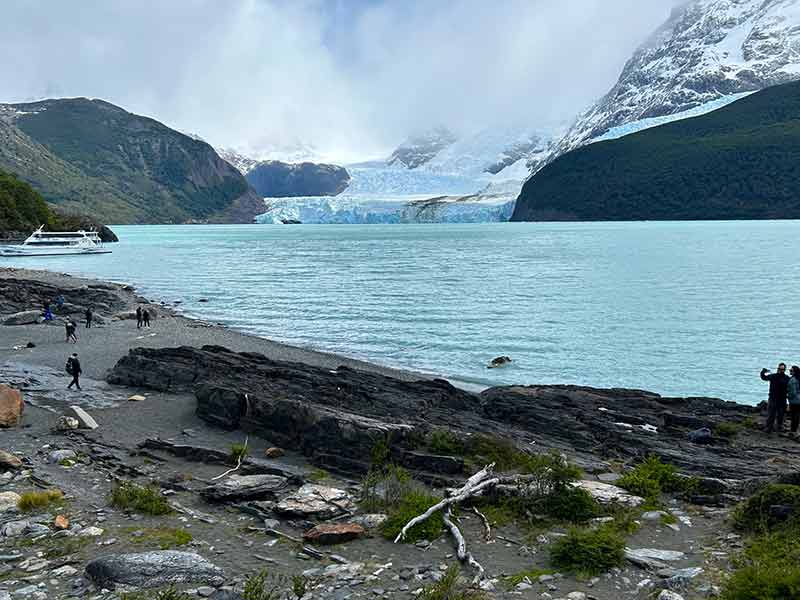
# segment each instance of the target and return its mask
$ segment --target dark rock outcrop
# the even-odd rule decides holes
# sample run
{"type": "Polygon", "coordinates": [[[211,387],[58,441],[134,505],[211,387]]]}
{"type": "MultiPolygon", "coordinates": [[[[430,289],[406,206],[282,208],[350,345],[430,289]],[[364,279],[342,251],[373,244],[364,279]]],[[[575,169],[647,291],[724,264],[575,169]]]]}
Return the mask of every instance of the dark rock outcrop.
{"type": "Polygon", "coordinates": [[[87,306],[93,306],[95,313],[106,313],[121,309],[126,305],[119,296],[102,284],[63,289],[51,284],[34,280],[10,278],[0,278],[0,315],[8,315],[24,311],[43,310],[44,302],[49,302],[56,315],[63,314],[82,314],[87,306]],[[61,311],[57,310],[54,301],[59,295],[63,295],[67,301],[61,311]]]}
{"type": "Polygon", "coordinates": [[[111,555],[95,559],[89,562],[85,569],[86,576],[98,586],[113,589],[119,584],[123,584],[146,588],[155,588],[178,584],[190,583],[215,586],[221,585],[225,581],[222,570],[199,555],[194,553],[167,550],[130,554],[111,555]]]}
{"type": "MultiPolygon", "coordinates": [[[[602,389],[566,385],[495,387],[476,395],[459,389],[442,380],[407,382],[376,374],[341,368],[334,371],[301,364],[272,361],[258,354],[233,352],[213,345],[197,349],[184,347],[169,349],[135,348],[115,366],[108,379],[112,383],[165,390],[195,391],[198,415],[209,423],[229,428],[239,427],[289,449],[301,451],[318,464],[341,471],[362,472],[368,468],[376,442],[390,440],[391,459],[429,478],[459,476],[465,470],[463,457],[427,452],[425,438],[432,428],[444,428],[465,435],[477,433],[504,436],[538,452],[554,449],[565,453],[591,471],[604,471],[603,460],[635,461],[652,454],[675,465],[684,473],[721,480],[757,478],[796,471],[800,468],[800,451],[788,442],[766,443],[762,435],[746,426],[758,415],[760,409],[712,398],[671,398],[640,390],[602,389]],[[734,442],[712,435],[707,445],[692,444],[687,435],[700,422],[713,430],[720,423],[740,423],[734,442]]],[[[732,486],[726,480],[699,493],[717,496],[730,494],[732,486]]]]}
{"type": "Polygon", "coordinates": [[[246,173],[246,179],[259,195],[263,197],[335,196],[342,192],[348,185],[350,181],[350,176],[346,169],[336,165],[306,162],[294,164],[277,161],[265,161],[259,163],[246,173]]]}

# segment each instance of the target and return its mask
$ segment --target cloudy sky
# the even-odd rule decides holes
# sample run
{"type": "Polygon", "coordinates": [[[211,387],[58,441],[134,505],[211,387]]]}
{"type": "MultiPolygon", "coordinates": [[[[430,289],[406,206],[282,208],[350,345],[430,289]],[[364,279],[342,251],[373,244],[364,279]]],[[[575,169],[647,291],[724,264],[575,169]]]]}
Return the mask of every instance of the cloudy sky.
{"type": "Polygon", "coordinates": [[[308,144],[329,160],[351,161],[382,156],[409,134],[440,124],[461,132],[512,123],[535,127],[573,116],[612,85],[629,55],[681,0],[216,0],[4,0],[0,28],[0,103],[69,96],[99,97],[182,130],[198,134],[214,145],[237,147],[258,155],[272,149],[308,144]]]}

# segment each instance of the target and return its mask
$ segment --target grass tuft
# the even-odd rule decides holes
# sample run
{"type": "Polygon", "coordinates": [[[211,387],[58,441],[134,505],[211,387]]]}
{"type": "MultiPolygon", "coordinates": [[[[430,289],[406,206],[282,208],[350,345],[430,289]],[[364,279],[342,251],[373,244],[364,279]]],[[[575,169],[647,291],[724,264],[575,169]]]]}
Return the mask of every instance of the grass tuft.
{"type": "Polygon", "coordinates": [[[116,508],[124,510],[132,510],[141,513],[155,516],[169,514],[173,511],[167,501],[155,486],[141,486],[129,481],[123,481],[114,486],[111,493],[110,504],[116,508]]]}
{"type": "Polygon", "coordinates": [[[647,507],[657,507],[662,493],[687,491],[692,484],[691,478],[681,477],[674,466],[663,462],[656,456],[650,456],[618,480],[615,484],[634,494],[645,498],[647,507]]]}
{"type": "Polygon", "coordinates": [[[615,527],[603,526],[597,529],[587,529],[573,528],[569,530],[566,536],[555,541],[550,548],[550,561],[555,568],[576,573],[580,575],[594,576],[619,566],[623,563],[625,542],[623,537],[615,527]]]}
{"type": "Polygon", "coordinates": [[[742,426],[740,423],[732,422],[723,422],[714,426],[713,433],[720,437],[731,439],[737,436],[742,431],[742,426]]]}
{"type": "Polygon", "coordinates": [[[171,586],[163,590],[157,591],[121,593],[120,600],[192,600],[191,596],[178,590],[175,587],[171,586]]]}
{"type": "Polygon", "coordinates": [[[17,505],[19,510],[25,512],[31,512],[44,509],[54,505],[59,505],[63,503],[63,493],[57,489],[52,489],[48,490],[27,492],[22,494],[17,505]]]}
{"type": "Polygon", "coordinates": [[[233,444],[231,447],[230,462],[234,465],[238,465],[240,461],[244,461],[248,453],[248,449],[246,444],[233,444]]]}
{"type": "MultiPolygon", "coordinates": [[[[442,499],[425,492],[417,491],[410,491],[402,497],[395,508],[391,509],[388,514],[388,518],[381,527],[381,533],[388,539],[394,539],[411,519],[423,513],[442,499]]],[[[414,526],[406,533],[405,542],[412,543],[423,539],[431,541],[440,536],[444,525],[441,510],[436,513],[425,521],[414,526]]]]}
{"type": "Polygon", "coordinates": [[[418,598],[422,600],[483,600],[487,597],[483,592],[470,589],[460,580],[460,574],[458,566],[452,565],[447,570],[440,581],[427,585],[423,588],[418,598]]]}
{"type": "Polygon", "coordinates": [[[284,598],[285,592],[288,587],[288,580],[283,576],[270,574],[267,570],[263,570],[255,575],[250,576],[246,579],[242,596],[244,600],[280,600],[284,598]]]}
{"type": "Polygon", "coordinates": [[[141,532],[130,539],[135,544],[144,544],[150,546],[156,546],[162,550],[167,550],[187,545],[193,540],[193,536],[187,530],[180,528],[128,528],[129,533],[141,532]]]}
{"type": "Polygon", "coordinates": [[[773,511],[772,507],[781,506],[791,507],[794,515],[800,514],[800,486],[784,484],[771,484],[764,487],[742,503],[737,506],[733,513],[733,524],[736,529],[744,532],[759,533],[767,533],[773,530],[777,525],[785,525],[786,519],[781,517],[773,511]]]}

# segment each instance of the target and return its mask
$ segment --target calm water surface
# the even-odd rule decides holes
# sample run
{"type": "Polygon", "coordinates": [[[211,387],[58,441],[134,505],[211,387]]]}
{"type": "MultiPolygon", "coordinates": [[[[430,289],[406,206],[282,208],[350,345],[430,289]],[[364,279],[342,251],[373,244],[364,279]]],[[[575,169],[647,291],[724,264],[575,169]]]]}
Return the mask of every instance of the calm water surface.
{"type": "Polygon", "coordinates": [[[167,301],[182,300],[185,313],[293,344],[332,351],[393,366],[422,370],[477,384],[526,383],[570,383],[641,388],[674,395],[711,395],[754,404],[767,396],[757,370],[781,361],[800,364],[800,222],[775,222],[416,225],[356,225],[122,226],[114,228],[122,240],[110,255],[12,260],[3,264],[49,269],[133,283],[146,296],[167,301]],[[486,370],[486,362],[498,355],[511,355],[514,365],[502,370],[486,370]]]}

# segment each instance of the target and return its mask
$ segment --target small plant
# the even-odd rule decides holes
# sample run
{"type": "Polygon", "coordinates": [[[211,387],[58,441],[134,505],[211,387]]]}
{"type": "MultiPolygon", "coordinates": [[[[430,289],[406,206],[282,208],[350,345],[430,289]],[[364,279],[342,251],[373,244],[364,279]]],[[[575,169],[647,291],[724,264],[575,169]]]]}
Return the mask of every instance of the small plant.
{"type": "Polygon", "coordinates": [[[169,514],[172,510],[167,501],[155,486],[140,486],[132,482],[124,481],[115,485],[112,490],[110,501],[111,505],[122,510],[134,510],[134,511],[155,516],[169,514]]]}
{"type": "Polygon", "coordinates": [[[39,543],[44,545],[43,550],[45,558],[50,559],[58,558],[78,553],[85,547],[91,543],[91,539],[86,537],[68,537],[64,536],[52,537],[52,535],[39,543]]]}
{"type": "Polygon", "coordinates": [[[363,510],[370,512],[386,512],[398,507],[404,497],[412,493],[424,491],[424,486],[413,479],[405,469],[392,464],[386,464],[382,469],[370,471],[362,482],[362,490],[360,503],[363,510]]]}
{"type": "Polygon", "coordinates": [[[624,557],[624,538],[614,527],[603,526],[595,530],[574,528],[570,529],[565,537],[559,539],[552,544],[550,551],[550,561],[555,568],[573,572],[583,575],[593,576],[607,571],[622,564],[624,557]]]}
{"type": "Polygon", "coordinates": [[[568,486],[557,488],[533,504],[537,509],[546,515],[561,521],[565,521],[573,523],[582,523],[600,514],[600,506],[587,490],[580,488],[568,486]]]}
{"type": "Polygon", "coordinates": [[[675,524],[678,522],[678,518],[674,514],[666,512],[661,515],[660,520],[661,524],[666,526],[675,524]]]}
{"type": "Polygon", "coordinates": [[[775,533],[764,535],[750,542],[741,556],[735,560],[736,571],[724,584],[722,594],[723,600],[795,600],[800,597],[800,566],[797,559],[800,554],[800,532],[795,525],[775,533]]]}
{"type": "Polygon", "coordinates": [[[293,575],[291,579],[292,583],[292,593],[299,599],[303,597],[308,592],[310,587],[310,583],[307,577],[303,575],[293,575]]]}
{"type": "Polygon", "coordinates": [[[145,544],[157,547],[162,550],[166,550],[187,545],[193,540],[193,536],[187,531],[181,528],[152,528],[140,529],[132,528],[128,530],[137,534],[132,537],[133,544],[145,544]]]}
{"type": "Polygon", "coordinates": [[[230,461],[233,465],[237,465],[244,461],[247,456],[248,452],[247,444],[234,444],[231,446],[230,461]]]}
{"type": "Polygon", "coordinates": [[[723,422],[714,426],[714,432],[717,436],[729,439],[733,438],[740,433],[742,426],[741,424],[733,422],[723,422]]]}
{"type": "Polygon", "coordinates": [[[30,512],[44,509],[50,506],[63,503],[63,493],[57,489],[50,489],[48,490],[27,492],[22,494],[18,502],[17,506],[20,511],[26,512],[30,512]]]}
{"type": "Polygon", "coordinates": [[[246,579],[242,596],[244,600],[278,600],[282,599],[288,586],[286,578],[282,576],[277,576],[270,574],[265,569],[257,574],[251,576],[246,579]]]}
{"type": "Polygon", "coordinates": [[[155,592],[151,591],[147,592],[142,592],[122,593],[120,596],[120,600],[192,600],[191,596],[179,591],[175,587],[171,586],[170,587],[160,591],[155,592]]]}
{"type": "Polygon", "coordinates": [[[737,506],[733,513],[733,524],[736,529],[747,532],[764,533],[771,531],[779,524],[785,524],[786,519],[774,511],[772,507],[779,506],[789,506],[793,514],[797,514],[800,509],[800,486],[784,484],[771,484],[764,487],[742,503],[737,506]]]}
{"type": "Polygon", "coordinates": [[[505,578],[506,585],[509,589],[513,589],[517,585],[527,579],[529,582],[536,582],[541,575],[552,575],[555,571],[551,569],[541,569],[535,568],[528,571],[523,571],[505,578]]]}
{"type": "MultiPolygon", "coordinates": [[[[388,518],[381,527],[382,534],[389,539],[394,539],[411,519],[423,513],[429,508],[440,501],[441,499],[424,492],[413,491],[405,495],[394,509],[389,512],[388,518]]],[[[432,541],[439,537],[443,528],[443,520],[441,511],[437,511],[433,516],[411,528],[404,538],[406,542],[411,543],[424,539],[432,541]]]]}
{"type": "Polygon", "coordinates": [[[465,445],[462,439],[450,430],[440,429],[436,429],[430,435],[428,441],[428,448],[432,453],[451,456],[463,456],[465,452],[465,445]]]}
{"type": "Polygon", "coordinates": [[[391,453],[391,436],[387,434],[387,436],[379,438],[374,445],[371,452],[371,461],[372,469],[379,469],[384,467],[390,463],[391,453]]]}
{"type": "Polygon", "coordinates": [[[420,600],[483,600],[487,597],[483,592],[469,589],[460,581],[458,566],[452,565],[447,570],[441,580],[424,587],[418,597],[420,600]]]}
{"type": "Polygon", "coordinates": [[[652,507],[657,506],[662,493],[686,491],[689,484],[687,478],[681,477],[673,465],[664,463],[657,456],[650,456],[617,481],[617,485],[633,493],[646,499],[646,506],[652,507]]]}
{"type": "Polygon", "coordinates": [[[323,469],[317,468],[311,471],[307,476],[308,481],[317,482],[323,481],[331,477],[330,473],[323,469]]]}

